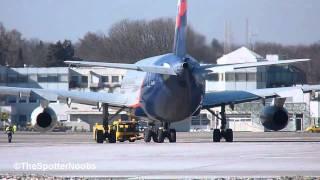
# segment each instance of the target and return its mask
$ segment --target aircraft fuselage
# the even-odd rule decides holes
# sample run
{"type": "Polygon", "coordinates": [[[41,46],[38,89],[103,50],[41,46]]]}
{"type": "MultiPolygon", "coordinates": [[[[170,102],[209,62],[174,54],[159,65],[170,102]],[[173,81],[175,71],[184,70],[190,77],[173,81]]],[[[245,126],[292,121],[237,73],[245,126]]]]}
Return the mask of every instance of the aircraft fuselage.
{"type": "MultiPolygon", "coordinates": [[[[138,98],[139,102],[137,108],[141,108],[148,118],[153,120],[157,120],[165,122],[172,122],[184,120],[192,115],[199,108],[205,89],[205,81],[203,75],[194,72],[194,67],[199,66],[199,63],[191,57],[183,60],[172,54],[166,54],[166,55],[154,57],[139,61],[136,63],[147,65],[169,66],[174,68],[178,75],[174,76],[150,73],[134,72],[129,71],[123,82],[123,87],[129,87],[124,84],[133,81],[141,83],[138,98]],[[180,67],[184,63],[188,63],[187,68],[180,67]]],[[[131,88],[137,88],[137,83],[136,86],[131,86],[131,88]]]]}

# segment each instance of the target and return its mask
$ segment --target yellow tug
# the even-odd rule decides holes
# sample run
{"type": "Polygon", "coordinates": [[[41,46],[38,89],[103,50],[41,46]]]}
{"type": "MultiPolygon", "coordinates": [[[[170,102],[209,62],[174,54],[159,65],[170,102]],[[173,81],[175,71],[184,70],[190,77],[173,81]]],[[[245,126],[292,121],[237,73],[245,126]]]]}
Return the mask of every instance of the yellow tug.
{"type": "MultiPolygon", "coordinates": [[[[118,120],[113,122],[112,125],[108,125],[108,134],[113,136],[115,141],[123,142],[128,140],[130,142],[134,142],[134,141],[143,139],[143,137],[139,135],[138,122],[133,119],[132,121],[123,121],[120,119],[118,120]]],[[[94,127],[93,128],[93,134],[94,140],[98,143],[103,143],[103,141],[107,139],[104,135],[105,133],[106,135],[103,125],[96,123],[94,127]]],[[[110,142],[113,143],[115,142],[110,142]]]]}

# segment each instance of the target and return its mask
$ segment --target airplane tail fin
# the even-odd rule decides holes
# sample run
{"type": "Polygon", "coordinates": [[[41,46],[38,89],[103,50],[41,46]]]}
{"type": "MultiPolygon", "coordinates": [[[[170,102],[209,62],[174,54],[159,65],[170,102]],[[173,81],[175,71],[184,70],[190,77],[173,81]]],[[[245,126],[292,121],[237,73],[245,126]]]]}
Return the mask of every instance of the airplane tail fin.
{"type": "Polygon", "coordinates": [[[175,35],[174,40],[173,53],[179,57],[183,58],[186,54],[186,38],[187,20],[187,0],[179,0],[178,3],[178,12],[176,20],[175,35]]]}

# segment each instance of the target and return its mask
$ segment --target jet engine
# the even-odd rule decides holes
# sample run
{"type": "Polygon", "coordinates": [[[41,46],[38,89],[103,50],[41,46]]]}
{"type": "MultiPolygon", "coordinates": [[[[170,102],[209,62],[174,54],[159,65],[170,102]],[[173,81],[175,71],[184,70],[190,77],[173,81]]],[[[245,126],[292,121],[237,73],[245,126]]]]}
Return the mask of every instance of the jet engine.
{"type": "Polygon", "coordinates": [[[32,112],[31,117],[31,123],[35,130],[45,132],[43,131],[48,131],[52,130],[55,126],[57,122],[57,116],[55,112],[52,108],[48,107],[44,108],[40,106],[41,107],[38,107],[32,112]]]}
{"type": "Polygon", "coordinates": [[[286,109],[282,107],[273,106],[269,106],[264,108],[263,108],[260,114],[260,120],[264,127],[267,129],[275,131],[278,131],[286,127],[288,123],[289,119],[288,113],[286,109]]]}

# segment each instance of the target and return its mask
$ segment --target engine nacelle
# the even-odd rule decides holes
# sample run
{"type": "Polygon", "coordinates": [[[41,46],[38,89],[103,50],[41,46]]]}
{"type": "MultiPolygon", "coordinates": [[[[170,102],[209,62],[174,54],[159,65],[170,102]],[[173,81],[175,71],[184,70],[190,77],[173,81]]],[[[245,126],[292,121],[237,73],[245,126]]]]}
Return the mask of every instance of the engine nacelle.
{"type": "Polygon", "coordinates": [[[52,108],[48,107],[44,108],[40,106],[41,107],[38,107],[32,112],[31,117],[31,123],[35,130],[45,132],[43,131],[48,131],[52,130],[55,126],[57,122],[57,116],[55,112],[52,108]]]}
{"type": "Polygon", "coordinates": [[[263,108],[260,114],[260,120],[264,127],[267,129],[275,131],[278,131],[285,128],[287,126],[289,119],[288,113],[286,109],[282,107],[270,106],[263,108]]]}

